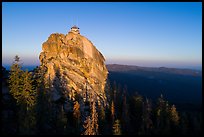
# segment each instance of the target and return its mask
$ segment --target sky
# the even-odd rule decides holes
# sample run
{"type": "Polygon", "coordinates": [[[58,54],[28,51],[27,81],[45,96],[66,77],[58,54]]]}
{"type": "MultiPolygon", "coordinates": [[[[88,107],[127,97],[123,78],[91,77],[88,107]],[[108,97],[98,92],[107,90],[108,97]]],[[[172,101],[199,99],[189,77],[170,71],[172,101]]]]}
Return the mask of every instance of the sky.
{"type": "Polygon", "coordinates": [[[52,33],[60,33],[67,34],[73,25],[77,25],[80,29],[80,34],[88,38],[104,56],[106,60],[106,64],[121,64],[154,67],[166,67],[189,68],[201,69],[202,63],[202,2],[114,2],[48,2],[2,2],[2,65],[4,66],[11,65],[15,55],[19,55],[24,65],[30,65],[35,66],[40,64],[39,59],[39,55],[42,50],[42,45],[52,33]]]}

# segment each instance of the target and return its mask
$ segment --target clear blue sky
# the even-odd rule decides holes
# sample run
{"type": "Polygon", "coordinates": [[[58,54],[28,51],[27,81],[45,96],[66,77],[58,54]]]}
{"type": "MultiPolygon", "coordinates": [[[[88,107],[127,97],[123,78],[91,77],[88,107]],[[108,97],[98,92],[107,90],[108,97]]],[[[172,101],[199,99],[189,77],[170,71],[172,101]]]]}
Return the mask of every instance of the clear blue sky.
{"type": "Polygon", "coordinates": [[[150,66],[157,67],[161,66],[170,67],[177,67],[194,68],[202,65],[202,3],[200,2],[193,3],[175,2],[165,2],[161,3],[155,2],[151,3],[147,2],[143,3],[139,2],[127,3],[117,3],[113,2],[103,3],[99,2],[91,3],[87,2],[47,3],[38,3],[24,2],[20,3],[8,2],[10,3],[2,2],[2,61],[3,65],[8,65],[12,63],[13,59],[16,54],[20,56],[25,65],[39,65],[39,55],[42,49],[42,43],[46,41],[50,34],[55,32],[66,34],[73,25],[75,24],[79,26],[81,34],[91,40],[100,52],[105,56],[107,64],[113,63],[134,65],[143,66],[150,66]]]}

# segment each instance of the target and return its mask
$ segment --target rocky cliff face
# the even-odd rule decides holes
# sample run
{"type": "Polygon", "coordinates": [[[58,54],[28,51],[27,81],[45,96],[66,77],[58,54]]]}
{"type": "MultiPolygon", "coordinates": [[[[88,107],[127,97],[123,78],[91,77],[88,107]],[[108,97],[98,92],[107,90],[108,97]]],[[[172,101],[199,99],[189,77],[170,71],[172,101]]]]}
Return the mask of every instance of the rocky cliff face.
{"type": "Polygon", "coordinates": [[[44,77],[52,83],[51,90],[53,96],[53,100],[59,100],[62,96],[74,101],[76,99],[76,95],[79,95],[84,102],[91,99],[94,94],[98,103],[101,104],[106,102],[106,96],[104,90],[106,82],[108,72],[106,67],[104,63],[105,60],[103,56],[96,48],[91,41],[89,41],[85,36],[80,35],[79,30],[76,31],[76,26],[74,32],[72,29],[67,35],[56,33],[50,35],[47,41],[42,44],[42,51],[39,56],[40,60],[41,66],[47,69],[46,73],[44,77]]]}

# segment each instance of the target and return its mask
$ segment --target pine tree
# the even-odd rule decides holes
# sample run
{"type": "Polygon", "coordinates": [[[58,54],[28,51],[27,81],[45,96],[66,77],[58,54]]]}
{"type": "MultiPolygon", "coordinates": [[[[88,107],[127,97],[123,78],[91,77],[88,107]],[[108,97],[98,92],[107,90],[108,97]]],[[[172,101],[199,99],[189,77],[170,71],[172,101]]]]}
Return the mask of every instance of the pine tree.
{"type": "Polygon", "coordinates": [[[157,122],[157,128],[160,129],[163,125],[163,120],[164,122],[163,117],[163,116],[165,108],[165,102],[163,98],[163,97],[162,93],[159,99],[158,97],[158,105],[157,103],[158,106],[156,110],[157,122]]]}
{"type": "Polygon", "coordinates": [[[158,97],[158,102],[157,106],[158,105],[156,109],[156,120],[157,118],[156,123],[156,134],[170,134],[171,127],[170,126],[170,110],[169,106],[168,101],[165,101],[163,97],[163,95],[161,95],[159,99],[158,97]]]}
{"type": "Polygon", "coordinates": [[[21,101],[22,101],[24,102],[21,102],[26,104],[26,108],[27,110],[31,108],[35,105],[36,97],[36,90],[32,84],[32,82],[33,82],[31,73],[30,73],[26,70],[27,71],[23,73],[23,81],[24,81],[22,92],[21,94],[22,98],[21,96],[21,101]]]}
{"type": "Polygon", "coordinates": [[[181,129],[181,134],[184,135],[188,135],[186,134],[190,131],[189,128],[189,121],[187,115],[187,114],[188,113],[185,112],[181,113],[180,123],[181,129]]]}
{"type": "MultiPolygon", "coordinates": [[[[40,66],[35,69],[34,70],[34,77],[33,75],[34,82],[33,82],[36,88],[36,92],[37,96],[36,103],[37,123],[38,132],[45,134],[50,134],[53,132],[48,131],[48,129],[51,130],[52,120],[53,109],[52,108],[53,106],[51,102],[51,98],[49,90],[50,90],[49,88],[51,87],[44,77],[46,70],[44,67],[40,66]]],[[[60,117],[60,114],[59,115],[60,117]]]]}
{"type": "Polygon", "coordinates": [[[124,91],[122,103],[122,121],[121,119],[123,133],[125,134],[128,133],[129,127],[129,121],[130,123],[129,118],[129,112],[128,111],[129,107],[126,100],[127,100],[126,97],[126,93],[127,89],[125,87],[124,91]]]}
{"type": "Polygon", "coordinates": [[[116,96],[117,86],[115,81],[114,80],[113,89],[113,98],[114,104],[116,101],[116,96]]]}
{"type": "Polygon", "coordinates": [[[16,55],[14,59],[15,60],[12,65],[10,69],[10,73],[8,82],[9,84],[9,91],[14,98],[17,102],[18,105],[21,101],[21,93],[23,89],[23,79],[22,77],[23,71],[21,70],[22,66],[20,64],[20,58],[16,55]]]}
{"type": "Polygon", "coordinates": [[[27,110],[35,104],[35,101],[36,91],[32,83],[33,82],[31,73],[27,72],[29,71],[23,72],[25,71],[21,70],[21,65],[19,65],[19,60],[21,59],[17,56],[16,55],[15,60],[14,64],[11,67],[11,71],[9,79],[9,86],[11,95],[16,99],[17,103],[18,104],[25,105],[27,110]]]}
{"type": "Polygon", "coordinates": [[[145,104],[144,102],[143,105],[143,110],[142,119],[141,134],[150,134],[151,128],[152,130],[153,123],[151,119],[151,112],[152,110],[150,101],[146,98],[145,104]]]}
{"type": "Polygon", "coordinates": [[[103,133],[104,132],[104,128],[106,123],[106,119],[104,107],[101,105],[99,107],[99,129],[100,131],[98,132],[103,133]]]}
{"type": "Polygon", "coordinates": [[[84,122],[84,125],[83,126],[85,130],[83,134],[81,135],[94,135],[92,125],[92,121],[89,115],[84,122]]]}
{"type": "Polygon", "coordinates": [[[58,104],[57,121],[56,119],[57,127],[56,125],[57,129],[57,133],[64,134],[65,134],[65,130],[67,127],[67,117],[65,111],[64,113],[64,109],[62,105],[60,104],[58,104]]]}
{"type": "Polygon", "coordinates": [[[142,118],[141,120],[143,109],[143,97],[137,93],[130,99],[130,103],[131,105],[129,106],[130,116],[130,122],[132,129],[130,130],[132,130],[134,134],[138,134],[142,123],[142,118]]]}
{"type": "Polygon", "coordinates": [[[28,71],[24,72],[25,71],[21,70],[21,65],[19,64],[20,60],[21,59],[17,56],[15,56],[15,60],[12,66],[11,65],[11,70],[9,78],[9,87],[11,95],[16,99],[17,104],[19,108],[18,111],[18,116],[19,132],[22,134],[31,134],[35,132],[35,128],[36,120],[35,112],[36,92],[35,88],[33,85],[32,75],[28,71]]]}
{"type": "Polygon", "coordinates": [[[95,96],[91,95],[92,101],[90,104],[91,110],[90,116],[87,117],[85,121],[83,126],[85,129],[84,133],[82,134],[87,135],[98,135],[98,114],[96,110],[95,96]]]}
{"type": "Polygon", "coordinates": [[[128,111],[126,99],[126,95],[123,95],[122,109],[122,115],[123,119],[126,119],[125,122],[127,119],[127,116],[128,112],[126,111],[128,111]]]}
{"type": "Polygon", "coordinates": [[[109,107],[110,106],[109,103],[110,103],[112,98],[113,98],[113,93],[110,91],[112,91],[110,83],[111,82],[107,79],[105,86],[105,92],[107,100],[108,103],[103,105],[106,107],[107,105],[109,107]]]}
{"type": "MultiPolygon", "coordinates": [[[[36,125],[36,113],[35,109],[36,99],[36,90],[32,84],[32,82],[33,82],[31,73],[29,73],[26,69],[26,73],[25,71],[22,76],[23,78],[24,83],[23,85],[23,89],[21,93],[21,109],[25,109],[26,107],[25,114],[25,119],[23,120],[24,117],[22,117],[23,122],[24,124],[23,129],[24,127],[23,132],[25,132],[27,128],[27,133],[33,133],[33,131],[36,125]]],[[[20,116],[22,114],[21,112],[20,116]]]]}
{"type": "Polygon", "coordinates": [[[170,108],[170,113],[171,121],[176,125],[180,124],[179,123],[179,118],[178,113],[176,109],[175,105],[171,105],[173,106],[170,108]]]}
{"type": "Polygon", "coordinates": [[[75,101],[73,109],[73,116],[74,118],[76,123],[75,123],[77,130],[79,128],[80,122],[81,113],[80,112],[80,103],[79,105],[78,101],[75,101]]]}
{"type": "Polygon", "coordinates": [[[113,135],[121,135],[121,130],[120,121],[117,119],[114,124],[113,127],[113,135]]]}
{"type": "Polygon", "coordinates": [[[44,77],[46,69],[44,67],[40,66],[35,68],[33,73],[34,73],[33,77],[34,81],[35,82],[33,82],[36,87],[38,91],[41,90],[43,90],[45,88],[45,84],[44,77]]]}
{"type": "Polygon", "coordinates": [[[101,104],[100,106],[100,111],[99,116],[100,114],[100,120],[103,121],[105,120],[105,111],[103,106],[101,104]]]}
{"type": "Polygon", "coordinates": [[[96,105],[94,100],[93,102],[91,112],[92,123],[92,127],[94,132],[93,131],[94,135],[98,135],[98,114],[96,110],[96,105]]]}
{"type": "Polygon", "coordinates": [[[111,107],[111,112],[112,124],[114,122],[115,118],[115,111],[114,102],[112,100],[111,107]]]}

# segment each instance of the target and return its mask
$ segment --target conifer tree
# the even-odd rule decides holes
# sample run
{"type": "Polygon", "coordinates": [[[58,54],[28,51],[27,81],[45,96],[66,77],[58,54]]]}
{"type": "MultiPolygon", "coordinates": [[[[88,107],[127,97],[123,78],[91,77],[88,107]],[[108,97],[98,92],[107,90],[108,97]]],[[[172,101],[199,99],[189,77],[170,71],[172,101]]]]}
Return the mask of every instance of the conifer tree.
{"type": "Polygon", "coordinates": [[[99,123],[98,121],[99,125],[99,129],[100,131],[98,132],[103,133],[104,132],[104,128],[106,123],[106,121],[105,117],[106,119],[104,107],[101,105],[99,107],[99,123]]]}
{"type": "Polygon", "coordinates": [[[36,90],[32,84],[32,82],[33,82],[31,73],[30,73],[26,70],[27,71],[23,73],[23,88],[21,94],[21,99],[22,103],[25,103],[26,104],[26,108],[27,110],[31,108],[31,107],[35,105],[36,97],[36,90]]]}
{"type": "MultiPolygon", "coordinates": [[[[36,122],[36,113],[35,109],[36,101],[36,90],[32,83],[33,82],[31,73],[29,73],[26,69],[26,73],[25,71],[22,76],[23,78],[24,83],[23,85],[23,89],[21,93],[21,108],[24,109],[26,108],[25,113],[25,119],[22,118],[22,121],[24,121],[24,132],[27,128],[27,132],[29,133],[33,133],[34,128],[35,130],[36,122]]],[[[19,114],[22,115],[22,114],[23,113],[19,114]]]]}
{"type": "Polygon", "coordinates": [[[113,97],[113,93],[110,91],[112,91],[110,83],[111,82],[107,79],[105,86],[105,92],[108,104],[104,104],[105,107],[107,105],[109,108],[111,101],[111,100],[113,97]]]}
{"type": "Polygon", "coordinates": [[[92,125],[92,121],[89,115],[84,122],[84,125],[83,126],[85,130],[83,134],[84,135],[94,135],[92,125]]]}
{"type": "Polygon", "coordinates": [[[73,116],[75,120],[75,124],[77,129],[79,128],[80,122],[81,113],[80,112],[80,103],[79,105],[78,101],[75,101],[73,109],[73,116]]]}
{"type": "Polygon", "coordinates": [[[163,120],[164,122],[163,117],[163,116],[165,108],[165,102],[163,98],[163,97],[162,93],[159,99],[158,97],[158,106],[156,110],[157,124],[157,128],[160,129],[163,125],[163,120]]]}
{"type": "Polygon", "coordinates": [[[162,95],[158,98],[158,102],[157,106],[158,105],[156,109],[156,133],[159,134],[169,134],[170,132],[170,110],[169,106],[168,101],[165,101],[163,97],[163,95],[162,95]]]}
{"type": "Polygon", "coordinates": [[[100,113],[99,113],[101,121],[104,121],[105,119],[105,111],[103,106],[101,104],[100,106],[99,110],[100,108],[100,113]]]}
{"type": "Polygon", "coordinates": [[[16,99],[17,104],[19,108],[18,111],[18,118],[19,130],[20,134],[31,134],[35,132],[36,117],[35,114],[36,114],[34,108],[35,110],[36,96],[36,90],[32,82],[33,82],[31,73],[27,72],[29,71],[23,72],[25,71],[21,70],[21,66],[19,63],[20,59],[16,54],[15,59],[15,60],[12,66],[11,65],[11,70],[9,80],[9,86],[11,95],[16,99]]]}
{"type": "Polygon", "coordinates": [[[150,101],[146,98],[146,100],[143,104],[143,108],[142,121],[142,125],[141,130],[142,128],[141,134],[150,134],[151,128],[152,130],[153,123],[151,119],[151,112],[152,110],[150,101]]]}
{"type": "Polygon", "coordinates": [[[127,121],[127,117],[128,111],[127,113],[128,109],[127,106],[128,108],[126,100],[126,95],[124,93],[123,97],[122,108],[122,114],[123,120],[124,118],[126,122],[127,121]]]}
{"type": "Polygon", "coordinates": [[[44,67],[40,66],[35,69],[34,70],[34,77],[33,75],[34,80],[34,84],[36,87],[37,96],[36,103],[37,123],[38,132],[46,134],[50,134],[52,133],[47,130],[50,129],[52,120],[52,105],[49,92],[48,92],[51,85],[47,82],[46,81],[45,77],[44,77],[46,70],[44,67]]]}
{"type": "Polygon", "coordinates": [[[137,93],[133,96],[132,97],[130,101],[130,108],[129,110],[131,114],[130,117],[131,120],[130,121],[132,129],[133,131],[134,129],[134,133],[138,134],[141,126],[142,121],[141,116],[142,118],[143,106],[143,97],[137,93]]]}
{"type": "Polygon", "coordinates": [[[57,121],[56,119],[57,127],[56,125],[57,129],[57,133],[64,134],[65,134],[65,130],[67,127],[67,118],[66,113],[65,113],[62,105],[60,104],[58,105],[59,109],[58,107],[57,121]]]}
{"type": "Polygon", "coordinates": [[[187,115],[186,111],[185,113],[184,111],[181,115],[180,122],[181,126],[180,124],[181,128],[181,131],[182,135],[187,135],[187,134],[189,131],[189,121],[187,115]]]}
{"type": "Polygon", "coordinates": [[[114,104],[116,101],[116,96],[117,86],[115,81],[114,80],[113,89],[113,98],[114,104]]]}
{"type": "Polygon", "coordinates": [[[111,112],[112,124],[114,122],[115,118],[115,111],[114,102],[112,100],[111,107],[111,112]]]}
{"type": "Polygon", "coordinates": [[[90,104],[91,111],[90,116],[87,117],[84,123],[84,126],[83,126],[85,129],[84,135],[98,135],[98,114],[96,110],[95,96],[92,94],[91,93],[92,102],[90,104]]]}
{"type": "Polygon", "coordinates": [[[9,91],[14,98],[17,102],[17,105],[20,101],[21,103],[21,93],[23,89],[23,80],[22,76],[23,72],[21,69],[22,67],[20,63],[20,59],[19,56],[16,55],[14,59],[14,61],[10,69],[10,73],[8,82],[9,84],[9,91]]]}
{"type": "MultiPolygon", "coordinates": [[[[24,117],[22,117],[21,122],[23,122],[24,125],[22,130],[21,130],[22,132],[27,134],[27,133],[31,134],[35,128],[36,124],[36,113],[35,109],[36,101],[36,90],[32,83],[33,82],[32,78],[32,74],[30,73],[26,70],[22,75],[23,81],[23,88],[21,92],[21,109],[22,110],[27,109],[24,111],[25,113],[24,117]]],[[[23,116],[21,110],[20,113],[19,115],[23,116]]]]}
{"type": "Polygon", "coordinates": [[[176,109],[175,105],[171,105],[173,106],[170,108],[170,113],[171,121],[176,125],[180,124],[179,123],[179,118],[178,113],[176,109]]]}
{"type": "Polygon", "coordinates": [[[125,88],[124,87],[124,92],[122,102],[122,120],[121,121],[122,125],[122,129],[124,134],[128,133],[129,127],[129,121],[130,123],[129,118],[129,112],[128,111],[129,107],[127,103],[127,99],[126,94],[127,89],[125,88]]]}
{"type": "Polygon", "coordinates": [[[120,121],[117,119],[114,124],[113,127],[113,135],[121,135],[121,130],[120,121]]]}
{"type": "Polygon", "coordinates": [[[94,100],[93,102],[91,112],[92,123],[93,133],[94,135],[98,135],[98,114],[96,110],[96,105],[94,100]]]}

